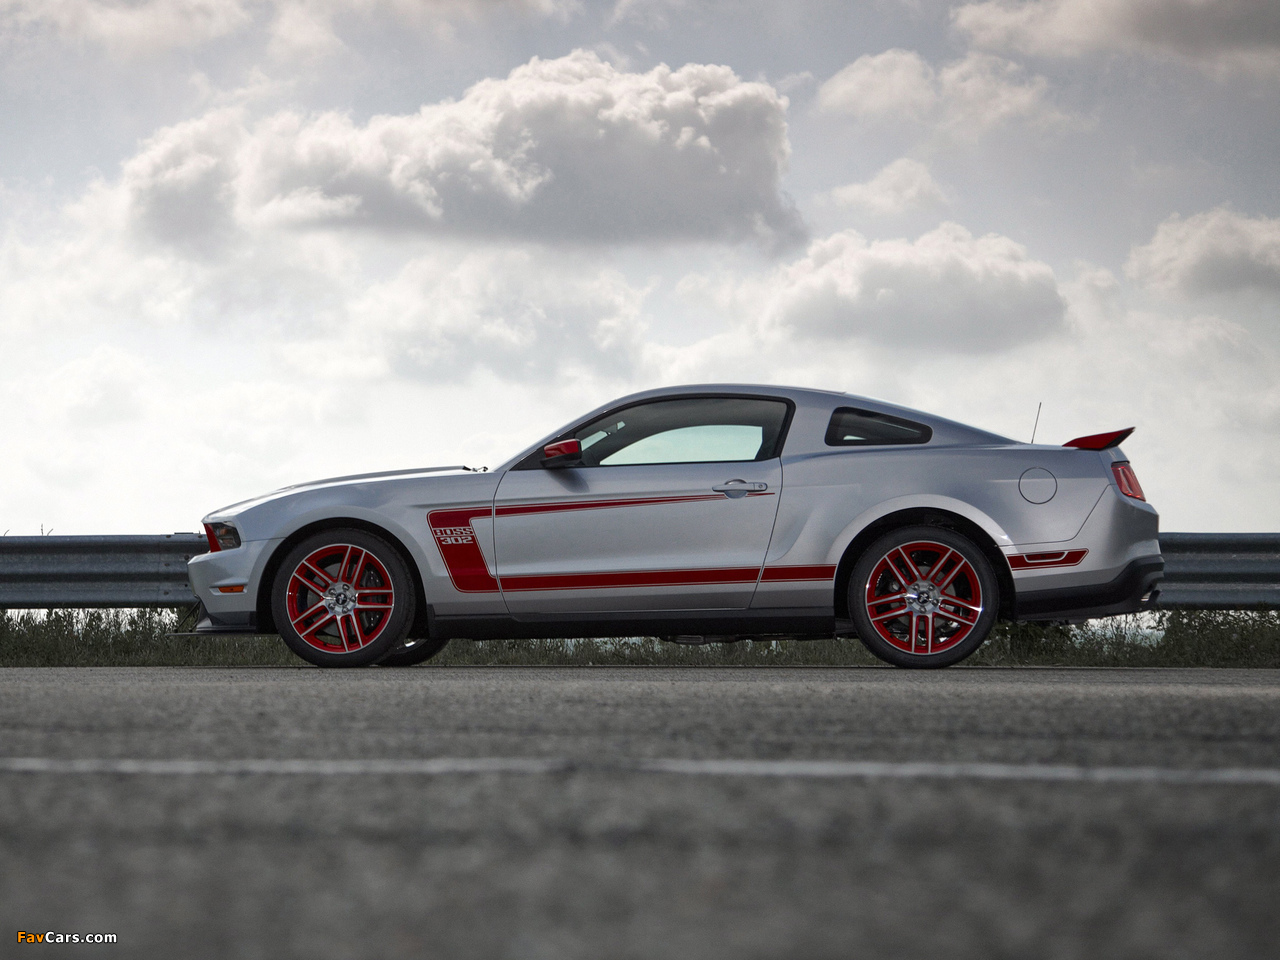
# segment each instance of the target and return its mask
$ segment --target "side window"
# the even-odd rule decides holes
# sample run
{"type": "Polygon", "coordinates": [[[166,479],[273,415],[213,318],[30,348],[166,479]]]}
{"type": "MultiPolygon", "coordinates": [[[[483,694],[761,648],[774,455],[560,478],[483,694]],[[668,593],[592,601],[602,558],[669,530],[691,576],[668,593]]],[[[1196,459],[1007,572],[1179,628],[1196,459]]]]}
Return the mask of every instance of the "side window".
{"type": "Polygon", "coordinates": [[[825,443],[829,446],[848,446],[928,443],[932,436],[932,429],[926,425],[886,414],[855,408],[843,407],[834,410],[825,435],[825,443]]]}
{"type": "Polygon", "coordinates": [[[629,407],[589,423],[573,434],[581,442],[583,466],[611,466],[670,463],[755,461],[775,457],[789,410],[788,404],[779,400],[731,397],[712,397],[654,401],[629,407]]]}

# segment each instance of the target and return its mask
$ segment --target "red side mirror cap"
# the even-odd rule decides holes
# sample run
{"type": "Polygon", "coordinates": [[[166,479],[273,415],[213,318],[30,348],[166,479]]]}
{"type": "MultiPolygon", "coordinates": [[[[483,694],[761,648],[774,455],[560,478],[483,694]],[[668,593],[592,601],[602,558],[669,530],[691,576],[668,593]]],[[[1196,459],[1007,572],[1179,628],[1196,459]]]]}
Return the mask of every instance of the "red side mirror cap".
{"type": "Polygon", "coordinates": [[[578,459],[581,455],[581,442],[577,439],[569,439],[546,445],[543,450],[543,461],[544,465],[550,461],[565,461],[578,459]]]}

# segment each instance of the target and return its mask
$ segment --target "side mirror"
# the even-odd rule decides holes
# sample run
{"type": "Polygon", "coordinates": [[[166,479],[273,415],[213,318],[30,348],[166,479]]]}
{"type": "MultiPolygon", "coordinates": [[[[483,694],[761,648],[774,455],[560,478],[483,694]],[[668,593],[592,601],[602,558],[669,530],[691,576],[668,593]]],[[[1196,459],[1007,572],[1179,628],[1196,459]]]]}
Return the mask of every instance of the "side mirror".
{"type": "Polygon", "coordinates": [[[576,439],[569,439],[546,445],[543,450],[543,458],[541,462],[544,468],[557,468],[581,465],[581,442],[576,439]]]}

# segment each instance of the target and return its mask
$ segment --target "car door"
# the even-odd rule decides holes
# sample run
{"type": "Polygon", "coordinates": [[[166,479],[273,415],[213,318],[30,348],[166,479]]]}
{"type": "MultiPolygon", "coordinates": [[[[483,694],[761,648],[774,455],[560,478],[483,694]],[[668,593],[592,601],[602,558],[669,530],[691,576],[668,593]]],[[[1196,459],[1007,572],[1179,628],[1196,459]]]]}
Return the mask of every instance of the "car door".
{"type": "Polygon", "coordinates": [[[750,604],[772,533],[782,481],[780,450],[792,409],[791,402],[777,398],[716,395],[651,400],[616,410],[585,424],[561,439],[579,441],[582,452],[563,467],[534,455],[502,477],[494,504],[494,541],[498,578],[508,610],[516,616],[703,609],[744,609],[750,604]]]}

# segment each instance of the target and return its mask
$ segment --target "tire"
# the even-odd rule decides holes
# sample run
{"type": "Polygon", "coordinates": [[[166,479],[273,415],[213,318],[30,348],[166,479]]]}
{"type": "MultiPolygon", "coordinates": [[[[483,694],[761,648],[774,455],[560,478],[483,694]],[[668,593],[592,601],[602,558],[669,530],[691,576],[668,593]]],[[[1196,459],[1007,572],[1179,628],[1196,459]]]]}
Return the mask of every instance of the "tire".
{"type": "Polygon", "coordinates": [[[408,567],[397,551],[386,541],[361,529],[337,528],[317,533],[298,544],[286,556],[274,580],[271,599],[274,620],[286,645],[302,659],[321,667],[355,667],[373,664],[403,645],[414,620],[416,599],[408,567]]]}
{"type": "Polygon", "coordinates": [[[430,659],[440,652],[449,642],[448,638],[425,638],[416,640],[407,640],[399,647],[377,662],[379,666],[388,667],[405,667],[417,665],[430,659]]]}
{"type": "Polygon", "coordinates": [[[999,585],[991,565],[981,550],[968,538],[944,527],[914,526],[891,531],[873,542],[853,566],[849,583],[848,606],[861,641],[873,655],[898,667],[933,668],[950,666],[967,658],[981,646],[993,628],[999,607],[999,585]]]}

